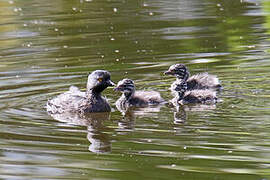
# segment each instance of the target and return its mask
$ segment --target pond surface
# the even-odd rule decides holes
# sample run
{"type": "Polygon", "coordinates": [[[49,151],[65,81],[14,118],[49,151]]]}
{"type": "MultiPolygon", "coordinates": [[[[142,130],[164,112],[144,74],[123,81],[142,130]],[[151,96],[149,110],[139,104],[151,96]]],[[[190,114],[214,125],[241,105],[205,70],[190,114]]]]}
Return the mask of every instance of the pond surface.
{"type": "Polygon", "coordinates": [[[1,0],[0,7],[0,179],[156,179],[208,180],[212,179],[249,180],[270,180],[270,46],[269,40],[270,29],[270,1],[248,0],[161,0],[152,1],[110,0],[59,0],[55,1],[43,0],[1,0]],[[84,91],[88,73],[97,69],[105,69],[111,72],[113,81],[117,82],[123,78],[135,79],[137,89],[142,89],[159,91],[165,100],[173,98],[168,89],[174,78],[162,74],[173,63],[185,63],[192,74],[206,71],[219,77],[223,86],[219,98],[223,101],[211,106],[186,106],[180,109],[166,106],[133,110],[124,116],[116,108],[114,103],[120,95],[109,88],[102,93],[108,98],[114,110],[108,114],[94,114],[84,119],[72,116],[66,119],[59,117],[54,118],[48,115],[44,107],[48,99],[68,90],[70,85],[76,85],[84,91]]]}

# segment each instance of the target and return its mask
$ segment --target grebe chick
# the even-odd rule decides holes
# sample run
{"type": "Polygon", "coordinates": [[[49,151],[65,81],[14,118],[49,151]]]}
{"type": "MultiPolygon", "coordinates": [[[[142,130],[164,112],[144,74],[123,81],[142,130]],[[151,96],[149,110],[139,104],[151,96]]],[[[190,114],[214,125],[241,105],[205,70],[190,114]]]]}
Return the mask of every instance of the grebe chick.
{"type": "Polygon", "coordinates": [[[160,95],[161,94],[155,91],[135,91],[135,86],[133,81],[129,79],[124,79],[120,81],[119,81],[116,88],[113,90],[117,91],[121,91],[122,92],[122,96],[116,101],[116,104],[117,108],[122,110],[132,106],[135,107],[146,107],[150,105],[157,105],[165,101],[163,99],[160,95]]]}
{"type": "Polygon", "coordinates": [[[208,74],[207,72],[196,74],[190,77],[190,74],[187,68],[184,64],[175,64],[171,66],[170,66],[168,70],[163,74],[168,75],[172,75],[176,76],[176,81],[172,84],[171,89],[173,92],[173,88],[174,84],[178,84],[182,82],[183,81],[185,81],[187,86],[187,90],[200,89],[220,89],[221,87],[221,85],[217,76],[208,74]]]}
{"type": "Polygon", "coordinates": [[[184,105],[182,104],[196,103],[209,104],[213,104],[217,102],[217,98],[216,91],[215,91],[211,89],[200,89],[188,90],[187,87],[187,83],[184,81],[183,81],[179,83],[180,84],[174,83],[172,86],[172,91],[176,92],[175,93],[175,96],[173,100],[172,101],[174,105],[178,105],[179,104],[184,105]]]}
{"type": "Polygon", "coordinates": [[[101,96],[101,92],[109,86],[114,86],[114,83],[110,79],[110,72],[103,70],[96,70],[91,73],[88,77],[86,92],[81,92],[77,87],[73,86],[70,87],[69,91],[59,95],[52,100],[48,100],[47,105],[47,111],[51,114],[62,113],[67,112],[80,113],[80,114],[92,112],[110,112],[111,110],[110,106],[106,99],[101,96]]]}

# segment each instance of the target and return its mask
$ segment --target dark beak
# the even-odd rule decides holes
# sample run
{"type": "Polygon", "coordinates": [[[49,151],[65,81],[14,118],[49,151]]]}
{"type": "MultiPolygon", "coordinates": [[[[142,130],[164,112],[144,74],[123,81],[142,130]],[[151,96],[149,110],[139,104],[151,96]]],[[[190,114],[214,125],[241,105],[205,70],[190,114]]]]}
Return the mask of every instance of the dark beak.
{"type": "Polygon", "coordinates": [[[108,86],[115,86],[115,83],[110,80],[107,81],[108,86]]]}
{"type": "Polygon", "coordinates": [[[165,75],[173,75],[171,71],[167,70],[169,71],[165,71],[164,74],[165,75]]]}

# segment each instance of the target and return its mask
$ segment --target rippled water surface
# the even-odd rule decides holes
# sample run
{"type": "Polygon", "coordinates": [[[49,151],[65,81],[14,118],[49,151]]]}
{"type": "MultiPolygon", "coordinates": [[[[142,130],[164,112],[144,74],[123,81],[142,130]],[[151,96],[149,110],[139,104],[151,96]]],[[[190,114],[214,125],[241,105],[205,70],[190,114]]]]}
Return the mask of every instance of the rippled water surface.
{"type": "Polygon", "coordinates": [[[206,180],[213,179],[247,180],[251,179],[265,180],[270,179],[270,45],[269,39],[270,29],[270,1],[262,0],[172,0],[141,1],[121,0],[59,0],[55,1],[43,0],[0,0],[0,179],[164,179],[206,180]],[[116,109],[114,103],[120,95],[109,88],[103,93],[109,100],[114,110],[110,113],[91,114],[83,119],[77,116],[71,115],[66,118],[49,116],[44,107],[48,99],[68,90],[70,85],[76,85],[84,91],[88,73],[97,69],[105,69],[111,72],[114,83],[126,77],[135,80],[137,89],[157,90],[167,101],[172,98],[168,89],[174,78],[162,74],[173,63],[185,63],[193,74],[206,71],[218,75],[224,88],[219,96],[222,101],[215,105],[206,105],[188,106],[178,109],[164,105],[159,107],[137,109],[124,115],[116,109]]]}

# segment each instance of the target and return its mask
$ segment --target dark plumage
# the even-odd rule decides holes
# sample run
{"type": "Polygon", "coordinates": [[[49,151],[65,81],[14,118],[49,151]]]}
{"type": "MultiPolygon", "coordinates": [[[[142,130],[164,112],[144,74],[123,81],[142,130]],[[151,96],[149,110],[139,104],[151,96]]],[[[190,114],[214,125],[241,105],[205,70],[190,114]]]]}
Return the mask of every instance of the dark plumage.
{"type": "Polygon", "coordinates": [[[87,87],[86,92],[81,92],[77,87],[73,86],[70,87],[69,91],[59,95],[55,98],[51,100],[48,100],[47,105],[47,111],[51,114],[62,113],[67,112],[80,113],[97,112],[107,112],[111,111],[110,105],[108,103],[106,99],[101,96],[101,92],[109,86],[114,86],[114,83],[110,79],[110,72],[103,70],[97,70],[93,72],[88,76],[87,87]]]}
{"type": "Polygon", "coordinates": [[[179,104],[187,104],[191,103],[195,104],[196,103],[209,104],[213,104],[217,102],[217,99],[216,92],[212,90],[206,89],[197,89],[199,90],[195,90],[187,91],[183,93],[179,92],[174,98],[172,101],[174,105],[179,104]]]}
{"type": "Polygon", "coordinates": [[[176,80],[171,86],[171,90],[173,94],[176,97],[172,100],[174,105],[175,104],[179,104],[196,103],[204,103],[208,104],[215,103],[217,102],[217,98],[215,89],[219,88],[221,87],[218,79],[216,76],[205,73],[197,74],[189,78],[189,73],[185,65],[181,64],[175,64],[170,67],[169,70],[164,73],[164,74],[169,75],[174,75],[176,76],[176,80]]]}
{"type": "Polygon", "coordinates": [[[119,81],[116,88],[113,90],[117,91],[121,91],[123,93],[121,97],[116,101],[116,105],[118,109],[124,110],[131,106],[138,107],[146,107],[150,105],[155,105],[159,104],[164,101],[163,99],[158,92],[154,91],[135,91],[135,86],[133,81],[129,79],[124,79],[120,81],[119,81]]]}
{"type": "Polygon", "coordinates": [[[171,89],[173,92],[173,86],[176,86],[173,84],[179,84],[183,81],[185,81],[187,86],[187,90],[200,89],[217,89],[221,88],[221,86],[218,78],[216,77],[218,76],[208,74],[207,72],[196,74],[190,77],[190,74],[187,68],[184,64],[175,64],[171,66],[170,67],[164,74],[167,75],[172,75],[176,76],[176,81],[172,84],[171,89]]]}

